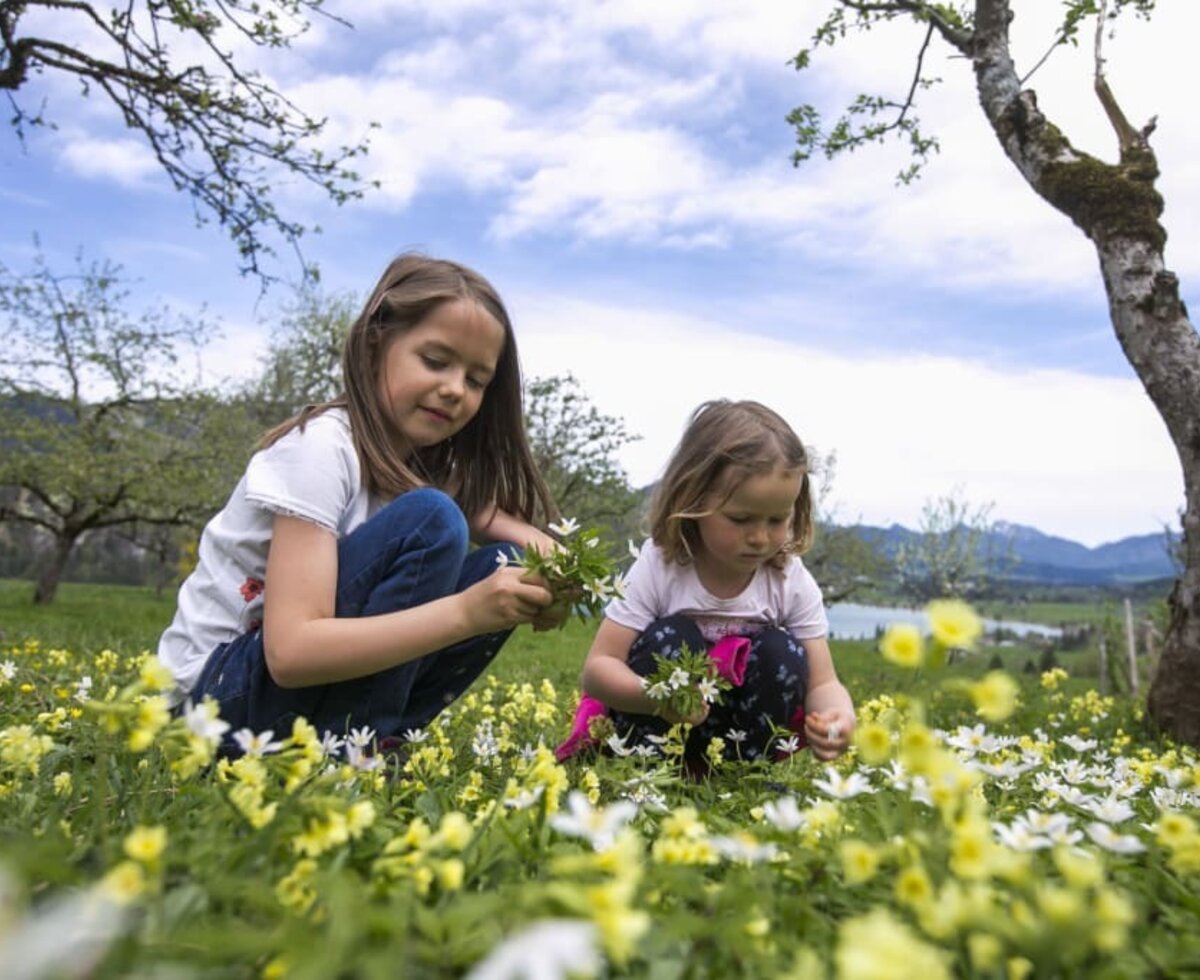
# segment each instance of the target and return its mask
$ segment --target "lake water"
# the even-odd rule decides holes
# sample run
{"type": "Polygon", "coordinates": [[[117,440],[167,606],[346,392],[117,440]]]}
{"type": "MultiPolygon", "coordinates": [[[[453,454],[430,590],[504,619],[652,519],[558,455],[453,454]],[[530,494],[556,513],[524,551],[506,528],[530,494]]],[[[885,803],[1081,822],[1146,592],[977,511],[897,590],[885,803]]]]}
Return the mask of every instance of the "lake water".
{"type": "MultiPolygon", "coordinates": [[[[831,637],[846,639],[874,638],[878,629],[886,628],[889,624],[902,622],[915,623],[928,632],[928,620],[922,610],[864,605],[853,603],[836,603],[827,610],[831,637]]],[[[1062,634],[1059,628],[1036,624],[1005,620],[982,619],[985,632],[990,632],[998,627],[1010,630],[1019,635],[1036,635],[1046,637],[1057,637],[1062,634]]]]}

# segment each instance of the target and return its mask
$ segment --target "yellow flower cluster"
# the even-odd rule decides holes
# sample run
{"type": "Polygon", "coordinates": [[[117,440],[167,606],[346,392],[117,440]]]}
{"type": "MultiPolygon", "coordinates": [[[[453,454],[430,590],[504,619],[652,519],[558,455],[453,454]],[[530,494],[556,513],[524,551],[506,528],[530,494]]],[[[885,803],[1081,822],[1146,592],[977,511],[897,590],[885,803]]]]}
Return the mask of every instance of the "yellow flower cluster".
{"type": "Polygon", "coordinates": [[[410,822],[404,834],[394,838],[385,845],[381,855],[372,864],[372,871],[377,880],[393,888],[398,883],[407,883],[423,898],[457,891],[463,887],[466,868],[460,856],[470,842],[475,832],[468,818],[462,812],[452,811],[444,814],[436,832],[420,816],[410,822]]]}
{"type": "Polygon", "coordinates": [[[718,853],[710,838],[707,830],[693,807],[681,807],[674,810],[663,820],[659,837],[652,843],[651,854],[655,860],[667,864],[698,865],[716,864],[718,860],[718,853]]]}

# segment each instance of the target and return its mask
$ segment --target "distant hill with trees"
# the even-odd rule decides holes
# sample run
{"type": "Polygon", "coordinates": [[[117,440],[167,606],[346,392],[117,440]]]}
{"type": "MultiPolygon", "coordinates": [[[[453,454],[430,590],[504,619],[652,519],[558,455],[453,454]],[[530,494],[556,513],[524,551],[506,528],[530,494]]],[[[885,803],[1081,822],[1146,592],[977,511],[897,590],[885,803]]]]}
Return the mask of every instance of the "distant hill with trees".
{"type": "MultiPolygon", "coordinates": [[[[997,521],[980,537],[980,553],[1001,557],[994,575],[997,580],[1051,585],[1069,585],[1115,587],[1177,577],[1178,568],[1173,557],[1180,536],[1175,532],[1132,536],[1091,548],[1077,542],[1048,534],[1029,526],[997,521]]],[[[921,534],[897,524],[881,527],[857,524],[851,530],[879,549],[886,558],[893,558],[904,545],[913,546],[921,534]]]]}

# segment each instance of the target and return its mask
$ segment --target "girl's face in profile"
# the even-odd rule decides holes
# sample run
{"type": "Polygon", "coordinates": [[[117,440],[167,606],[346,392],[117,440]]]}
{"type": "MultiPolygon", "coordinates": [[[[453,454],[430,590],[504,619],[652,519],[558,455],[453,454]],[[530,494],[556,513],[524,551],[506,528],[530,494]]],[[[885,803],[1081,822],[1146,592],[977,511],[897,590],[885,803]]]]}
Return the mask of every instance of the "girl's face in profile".
{"type": "Polygon", "coordinates": [[[423,448],[439,443],[460,431],[478,413],[487,387],[494,376],[506,337],[501,324],[476,302],[460,298],[440,305],[413,327],[392,339],[384,355],[379,380],[379,396],[389,418],[412,447],[423,448]]]}
{"type": "Polygon", "coordinates": [[[778,553],[791,540],[795,504],[801,490],[803,469],[777,467],[770,470],[745,477],[725,500],[723,493],[714,494],[708,505],[712,512],[696,520],[701,546],[695,560],[697,571],[706,588],[719,594],[739,591],[747,585],[758,567],[778,553]]]}

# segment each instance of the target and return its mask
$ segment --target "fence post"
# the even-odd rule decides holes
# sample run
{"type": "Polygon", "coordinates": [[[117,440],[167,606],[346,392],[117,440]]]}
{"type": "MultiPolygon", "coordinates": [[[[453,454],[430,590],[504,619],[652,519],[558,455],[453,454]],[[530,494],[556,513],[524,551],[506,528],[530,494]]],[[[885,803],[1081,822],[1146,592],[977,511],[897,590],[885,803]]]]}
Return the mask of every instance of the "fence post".
{"type": "Polygon", "coordinates": [[[1110,681],[1107,652],[1107,642],[1104,629],[1101,628],[1099,638],[1099,692],[1102,696],[1107,695],[1110,681]]]}
{"type": "Polygon", "coordinates": [[[1139,689],[1138,672],[1131,601],[1127,596],[1124,601],[1125,627],[1131,694],[1136,697],[1139,689]]]}

